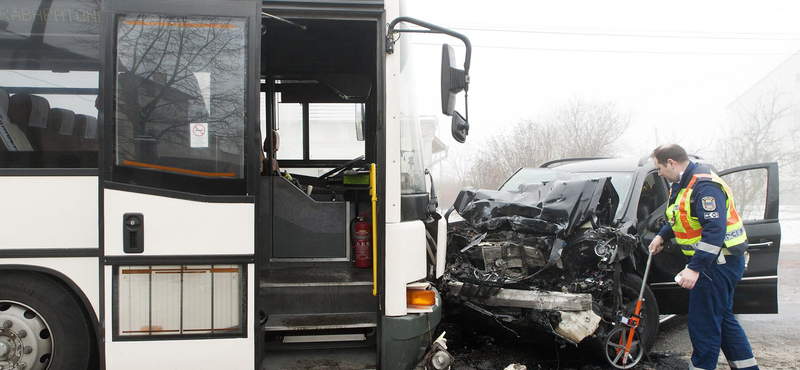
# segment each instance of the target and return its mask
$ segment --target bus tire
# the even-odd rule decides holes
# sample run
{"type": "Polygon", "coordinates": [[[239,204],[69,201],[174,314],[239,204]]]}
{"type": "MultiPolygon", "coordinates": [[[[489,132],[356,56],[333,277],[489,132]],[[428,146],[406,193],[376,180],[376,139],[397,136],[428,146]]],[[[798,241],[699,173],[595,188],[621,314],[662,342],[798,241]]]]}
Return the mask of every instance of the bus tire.
{"type": "Polygon", "coordinates": [[[26,370],[61,370],[92,369],[97,366],[97,353],[92,334],[91,326],[78,300],[70,290],[50,277],[40,273],[24,271],[7,271],[0,274],[0,339],[5,339],[7,344],[5,350],[13,351],[17,348],[23,348],[23,352],[16,356],[9,356],[15,361],[10,368],[20,368],[18,364],[24,362],[26,370]]]}

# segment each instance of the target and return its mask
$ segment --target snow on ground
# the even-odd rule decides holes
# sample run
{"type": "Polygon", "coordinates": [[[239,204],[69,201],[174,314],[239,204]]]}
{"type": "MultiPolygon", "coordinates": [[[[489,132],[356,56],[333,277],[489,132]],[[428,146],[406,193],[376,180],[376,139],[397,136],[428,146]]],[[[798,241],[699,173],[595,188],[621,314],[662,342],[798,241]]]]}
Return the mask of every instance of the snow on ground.
{"type": "Polygon", "coordinates": [[[781,245],[800,244],[800,206],[781,206],[779,209],[779,220],[781,228],[781,245]]]}

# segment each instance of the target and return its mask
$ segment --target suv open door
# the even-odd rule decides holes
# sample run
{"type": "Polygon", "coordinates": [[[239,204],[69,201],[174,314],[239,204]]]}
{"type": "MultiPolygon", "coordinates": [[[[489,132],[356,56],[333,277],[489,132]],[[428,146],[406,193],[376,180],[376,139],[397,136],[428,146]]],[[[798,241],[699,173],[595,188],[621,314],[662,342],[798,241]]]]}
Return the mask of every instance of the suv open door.
{"type": "Polygon", "coordinates": [[[777,271],[781,234],[779,219],[779,196],[778,163],[772,163],[748,165],[722,171],[718,173],[734,191],[737,210],[743,220],[748,239],[750,260],[742,280],[736,287],[734,299],[734,313],[778,313],[777,289],[778,277],[777,271]]]}
{"type": "MultiPolygon", "coordinates": [[[[736,207],[743,221],[750,246],[748,251],[750,256],[749,263],[742,280],[738,284],[735,291],[733,311],[737,314],[746,313],[778,313],[777,290],[777,269],[781,235],[778,217],[779,209],[779,197],[778,164],[773,162],[735,167],[718,173],[734,192],[736,207]]],[[[653,259],[654,267],[652,271],[651,287],[658,301],[661,314],[684,314],[688,312],[689,292],[671,281],[671,277],[682,269],[686,260],[672,241],[668,241],[664,252],[658,255],[653,259]]],[[[659,226],[664,224],[664,204],[647,218],[648,232],[647,237],[643,236],[643,244],[647,246],[659,226]]]]}

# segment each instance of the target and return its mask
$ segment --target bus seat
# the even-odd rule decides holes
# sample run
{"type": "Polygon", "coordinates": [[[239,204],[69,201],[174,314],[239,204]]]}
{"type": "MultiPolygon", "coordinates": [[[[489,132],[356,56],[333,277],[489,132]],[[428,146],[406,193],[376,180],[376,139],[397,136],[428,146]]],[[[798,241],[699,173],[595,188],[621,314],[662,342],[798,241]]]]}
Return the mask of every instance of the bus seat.
{"type": "Polygon", "coordinates": [[[97,119],[91,116],[80,114],[75,115],[76,132],[79,137],[81,150],[88,151],[97,151],[98,149],[96,136],[97,132],[97,119]]]}
{"type": "Polygon", "coordinates": [[[38,96],[25,93],[19,93],[9,97],[9,117],[13,123],[22,128],[34,127],[41,128],[45,128],[50,107],[49,102],[45,98],[38,96]]]}
{"type": "MultiPolygon", "coordinates": [[[[15,146],[16,146],[18,151],[33,151],[25,135],[19,127],[12,122],[4,121],[4,125],[15,146]]],[[[9,108],[9,94],[4,89],[0,89],[0,109],[8,118],[9,108]]],[[[7,151],[8,149],[4,145],[0,145],[0,151],[7,151]]]]}
{"type": "Polygon", "coordinates": [[[43,132],[42,141],[43,139],[43,149],[50,151],[75,151],[79,149],[78,137],[74,135],[75,127],[75,113],[71,110],[59,108],[51,108],[48,115],[47,124],[43,132]]]}
{"type": "Polygon", "coordinates": [[[62,119],[58,134],[63,135],[75,136],[75,115],[74,111],[63,109],[62,112],[62,119]]]}
{"type": "MultiPolygon", "coordinates": [[[[10,123],[6,128],[14,143],[18,151],[33,151],[33,149],[27,138],[20,128],[12,123],[10,123]]],[[[6,149],[0,144],[0,151],[4,151],[6,149]]]]}
{"type": "Polygon", "coordinates": [[[42,130],[46,127],[50,106],[49,102],[45,98],[38,96],[25,93],[17,93],[9,98],[9,118],[13,124],[17,125],[26,138],[33,150],[42,150],[42,130]]]}

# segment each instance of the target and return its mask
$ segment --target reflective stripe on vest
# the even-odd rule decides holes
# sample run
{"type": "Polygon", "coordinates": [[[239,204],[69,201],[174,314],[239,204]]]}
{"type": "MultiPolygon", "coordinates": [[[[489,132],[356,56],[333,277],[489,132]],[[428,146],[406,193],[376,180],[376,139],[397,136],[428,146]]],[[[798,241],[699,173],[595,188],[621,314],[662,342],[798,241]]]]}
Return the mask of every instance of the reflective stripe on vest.
{"type": "MultiPolygon", "coordinates": [[[[725,248],[733,247],[746,242],[746,234],[741,220],[736,210],[732,191],[724,181],[713,173],[695,173],[686,188],[681,189],[675,198],[675,203],[669,205],[666,210],[666,214],[677,241],[681,246],[684,254],[690,256],[695,253],[695,246],[702,238],[702,228],[697,217],[691,216],[691,198],[694,186],[699,181],[709,181],[719,184],[726,196],[727,223],[726,234],[724,242],[725,248]]],[[[701,248],[701,250],[710,251],[701,248]]]]}

